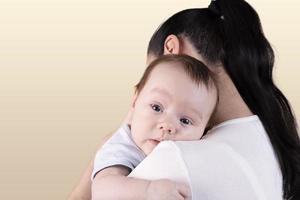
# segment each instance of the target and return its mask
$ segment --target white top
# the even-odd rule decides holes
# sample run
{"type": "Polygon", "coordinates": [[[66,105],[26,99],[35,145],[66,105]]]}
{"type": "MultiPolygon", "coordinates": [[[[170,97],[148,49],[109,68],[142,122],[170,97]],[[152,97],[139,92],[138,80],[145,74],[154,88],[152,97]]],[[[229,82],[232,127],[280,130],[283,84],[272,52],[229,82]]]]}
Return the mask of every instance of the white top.
{"type": "Polygon", "coordinates": [[[146,157],[143,151],[139,149],[131,137],[131,133],[128,125],[124,124],[118,129],[110,139],[106,141],[102,148],[97,151],[94,161],[94,166],[92,174],[90,179],[93,179],[97,173],[103,169],[111,166],[120,165],[127,167],[132,170],[146,157]]]}
{"type": "Polygon", "coordinates": [[[185,183],[191,187],[193,200],[234,200],[238,199],[249,200],[282,200],[282,177],[279,165],[270,142],[261,122],[257,116],[252,116],[230,120],[222,123],[213,128],[200,141],[166,141],[162,142],[155,148],[151,154],[147,157],[133,170],[129,176],[138,178],[142,178],[151,180],[163,178],[167,178],[185,183]]]}

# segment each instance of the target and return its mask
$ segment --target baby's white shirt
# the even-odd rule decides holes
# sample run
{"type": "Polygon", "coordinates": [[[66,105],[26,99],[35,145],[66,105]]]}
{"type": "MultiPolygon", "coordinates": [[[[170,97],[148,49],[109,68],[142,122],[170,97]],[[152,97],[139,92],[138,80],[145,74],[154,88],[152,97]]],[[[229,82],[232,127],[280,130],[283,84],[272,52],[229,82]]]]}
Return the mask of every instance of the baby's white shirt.
{"type": "Polygon", "coordinates": [[[108,167],[117,165],[121,165],[127,167],[132,171],[146,156],[143,151],[139,149],[135,143],[132,138],[130,129],[127,124],[123,124],[113,135],[110,139],[106,141],[102,147],[97,151],[94,161],[94,166],[91,178],[93,179],[98,172],[108,167]]]}

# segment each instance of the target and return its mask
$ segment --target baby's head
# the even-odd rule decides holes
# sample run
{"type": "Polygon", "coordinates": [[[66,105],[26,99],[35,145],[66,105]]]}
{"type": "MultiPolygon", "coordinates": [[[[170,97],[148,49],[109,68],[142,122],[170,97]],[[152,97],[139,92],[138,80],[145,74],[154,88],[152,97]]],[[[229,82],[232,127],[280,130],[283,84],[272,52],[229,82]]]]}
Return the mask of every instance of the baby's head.
{"type": "Polygon", "coordinates": [[[136,86],[136,91],[132,105],[132,116],[130,122],[132,135],[133,139],[139,148],[147,155],[149,154],[160,141],[167,140],[199,140],[202,136],[216,105],[218,97],[216,88],[210,71],[203,63],[187,55],[166,55],[160,57],[152,62],[145,71],[143,76],[140,81],[136,86]]]}

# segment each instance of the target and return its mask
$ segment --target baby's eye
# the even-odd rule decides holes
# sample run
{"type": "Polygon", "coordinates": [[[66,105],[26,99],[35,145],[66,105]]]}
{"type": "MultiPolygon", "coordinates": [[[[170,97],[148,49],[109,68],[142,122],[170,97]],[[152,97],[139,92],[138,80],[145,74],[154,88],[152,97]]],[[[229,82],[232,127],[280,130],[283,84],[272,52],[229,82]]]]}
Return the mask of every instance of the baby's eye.
{"type": "Polygon", "coordinates": [[[182,123],[185,125],[192,125],[192,121],[186,118],[181,118],[180,121],[182,123]]]}
{"type": "Polygon", "coordinates": [[[156,112],[161,112],[162,110],[160,106],[156,104],[151,104],[151,108],[156,112]]]}

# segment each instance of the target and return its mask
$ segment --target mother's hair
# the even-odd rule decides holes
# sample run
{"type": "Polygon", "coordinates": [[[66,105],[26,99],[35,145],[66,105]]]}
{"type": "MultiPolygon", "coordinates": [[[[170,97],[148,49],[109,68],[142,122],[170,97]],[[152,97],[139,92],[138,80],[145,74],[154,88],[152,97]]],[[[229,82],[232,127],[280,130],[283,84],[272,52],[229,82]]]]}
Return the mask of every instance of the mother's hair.
{"type": "Polygon", "coordinates": [[[154,34],[151,39],[148,48],[148,55],[158,56],[164,54],[164,43],[167,37],[172,34],[188,39],[207,64],[222,64],[238,90],[241,96],[253,113],[259,116],[269,137],[281,167],[283,178],[283,183],[284,199],[300,200],[300,142],[295,119],[288,101],[274,83],[272,73],[274,62],[274,52],[264,35],[258,15],[254,9],[249,4],[242,0],[217,0],[212,2],[209,8],[199,9],[189,9],[177,13],[164,22],[154,34]]]}

